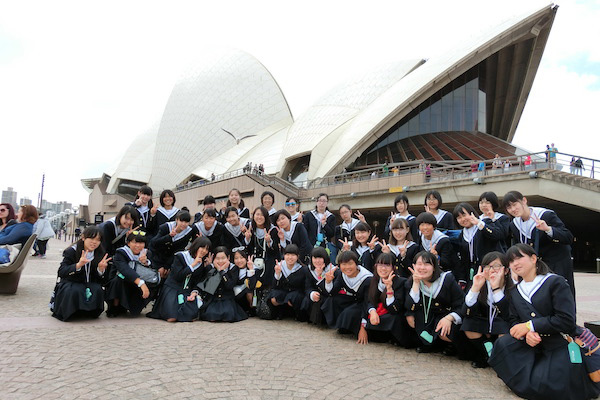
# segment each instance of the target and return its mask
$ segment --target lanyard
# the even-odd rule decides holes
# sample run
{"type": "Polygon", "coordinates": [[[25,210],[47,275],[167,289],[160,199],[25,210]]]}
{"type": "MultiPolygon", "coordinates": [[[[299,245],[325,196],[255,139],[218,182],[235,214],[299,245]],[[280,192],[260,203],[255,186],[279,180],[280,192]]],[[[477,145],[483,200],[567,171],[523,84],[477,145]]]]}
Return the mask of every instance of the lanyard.
{"type": "Polygon", "coordinates": [[[188,285],[189,281],[191,277],[191,274],[188,274],[185,279],[185,283],[184,284],[183,289],[186,289],[188,285]]]}
{"type": "Polygon", "coordinates": [[[493,332],[492,331],[493,322],[497,314],[497,308],[494,304],[490,304],[489,308],[489,312],[488,316],[489,320],[489,333],[493,332]]]}
{"type": "Polygon", "coordinates": [[[423,304],[424,308],[423,309],[425,320],[425,324],[427,324],[431,306],[433,296],[429,297],[429,296],[425,296],[423,289],[424,289],[424,284],[420,281],[421,293],[423,297],[423,304]],[[429,301],[426,307],[425,306],[425,297],[429,298],[429,301]]]}
{"type": "Polygon", "coordinates": [[[89,262],[84,265],[84,268],[86,276],[86,283],[88,283],[90,282],[91,264],[90,262],[89,262]]]}

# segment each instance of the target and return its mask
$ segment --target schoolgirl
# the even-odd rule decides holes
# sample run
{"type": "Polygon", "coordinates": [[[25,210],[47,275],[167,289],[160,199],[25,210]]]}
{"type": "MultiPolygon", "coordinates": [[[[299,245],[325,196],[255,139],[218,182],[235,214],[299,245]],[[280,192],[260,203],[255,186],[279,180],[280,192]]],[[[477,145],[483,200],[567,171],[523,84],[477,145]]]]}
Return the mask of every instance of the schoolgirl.
{"type": "Polygon", "coordinates": [[[285,209],[289,212],[291,216],[291,220],[293,221],[302,223],[303,218],[303,214],[299,211],[299,204],[300,204],[297,198],[292,197],[288,197],[286,200],[285,205],[285,209]]]}
{"type": "Polygon", "coordinates": [[[345,241],[347,241],[351,246],[354,239],[354,230],[356,226],[359,222],[366,222],[364,217],[358,210],[356,213],[357,218],[353,218],[352,214],[352,210],[351,206],[347,204],[340,205],[339,212],[340,216],[342,219],[342,223],[335,228],[334,241],[338,249],[341,250],[345,241]]]}
{"type": "Polygon", "coordinates": [[[451,230],[454,229],[454,222],[451,214],[445,210],[441,209],[443,203],[442,198],[439,192],[435,190],[431,190],[426,193],[424,203],[425,211],[434,215],[436,219],[436,223],[437,229],[443,232],[447,230],[451,230]]]}
{"type": "Polygon", "coordinates": [[[102,280],[110,259],[101,246],[102,238],[102,232],[97,226],[89,226],[83,232],[80,240],[63,251],[63,259],[58,270],[58,282],[55,288],[53,299],[50,305],[53,317],[66,322],[73,317],[82,316],[96,318],[104,311],[104,293],[102,287],[102,280]]]}
{"type": "Polygon", "coordinates": [[[474,208],[468,203],[460,203],[453,209],[453,215],[457,226],[463,227],[456,241],[458,248],[459,256],[462,271],[467,271],[467,275],[470,279],[476,273],[477,269],[486,253],[484,249],[492,249],[496,251],[502,252],[505,245],[505,239],[501,234],[499,235],[500,230],[494,231],[489,225],[486,229],[485,223],[479,219],[474,208]]]}
{"type": "Polygon", "coordinates": [[[208,269],[211,262],[209,254],[211,243],[207,237],[198,237],[193,241],[188,250],[178,252],[174,255],[169,275],[163,285],[159,296],[155,302],[152,311],[148,313],[147,317],[165,320],[169,322],[189,322],[198,318],[200,299],[196,285],[205,278],[208,269]]]}
{"type": "Polygon", "coordinates": [[[205,209],[199,222],[194,223],[192,227],[194,237],[199,236],[203,236],[209,238],[212,244],[212,249],[223,245],[223,239],[224,229],[223,225],[217,220],[218,218],[216,211],[213,207],[208,209],[205,209]]]}
{"type": "Polygon", "coordinates": [[[229,250],[223,246],[215,247],[213,261],[209,268],[207,274],[206,282],[202,282],[198,285],[204,303],[199,311],[199,319],[214,322],[218,321],[233,322],[237,322],[248,318],[246,313],[235,300],[234,287],[244,284],[244,280],[240,279],[239,269],[236,265],[231,263],[229,258],[230,254],[229,250]],[[216,276],[220,281],[214,292],[207,291],[207,281],[213,279],[212,276],[216,276]]]}
{"type": "Polygon", "coordinates": [[[302,309],[302,304],[305,294],[305,285],[308,274],[308,268],[299,262],[299,249],[297,245],[293,244],[288,244],[284,249],[284,260],[276,263],[275,268],[273,286],[270,292],[269,296],[271,304],[274,308],[274,312],[275,318],[281,319],[284,315],[291,314],[299,321],[307,321],[307,312],[302,309]]]}
{"type": "MultiPolygon", "coordinates": [[[[315,209],[304,214],[303,222],[307,231],[309,240],[312,246],[328,247],[327,243],[331,242],[335,233],[335,216],[327,209],[328,201],[328,194],[322,193],[317,196],[317,203],[315,209]]],[[[330,247],[330,254],[332,254],[332,250],[330,247]]],[[[336,249],[335,245],[331,245],[336,249]]]]}
{"type": "Polygon", "coordinates": [[[291,217],[287,210],[279,210],[274,215],[274,219],[276,220],[277,232],[281,254],[286,254],[284,250],[289,244],[293,244],[297,246],[299,250],[299,262],[305,265],[308,264],[313,246],[310,244],[306,230],[302,223],[291,221],[291,217]]]}
{"type": "Polygon", "coordinates": [[[409,208],[409,202],[408,197],[404,194],[400,194],[395,197],[394,203],[394,210],[390,214],[385,225],[384,236],[386,237],[390,236],[391,232],[391,228],[394,221],[399,218],[406,219],[409,224],[410,230],[413,240],[418,241],[418,228],[416,225],[416,217],[410,214],[408,210],[409,208]]]}
{"type": "Polygon", "coordinates": [[[573,263],[571,257],[571,244],[573,240],[573,235],[554,211],[539,207],[530,207],[526,199],[520,192],[510,191],[503,197],[503,203],[506,208],[507,213],[514,217],[510,226],[511,235],[514,243],[523,243],[531,245],[552,271],[564,277],[568,283],[575,298],[575,292],[573,269],[573,263]]]}
{"type": "Polygon", "coordinates": [[[102,232],[102,248],[112,257],[115,253],[117,249],[125,245],[127,233],[135,227],[139,227],[138,211],[134,207],[126,205],[122,207],[115,217],[111,218],[100,225],[102,232]]]}
{"type": "Polygon", "coordinates": [[[275,224],[274,214],[278,211],[274,208],[275,198],[274,194],[272,192],[268,191],[264,191],[261,195],[260,199],[261,203],[261,206],[268,210],[268,214],[271,220],[271,224],[275,224]]]}
{"type": "MultiPolygon", "coordinates": [[[[246,208],[240,192],[238,189],[234,188],[229,191],[228,200],[226,204],[226,208],[231,207],[235,208],[240,218],[244,218],[249,219],[250,217],[250,212],[248,208],[246,208]]],[[[224,219],[222,222],[225,223],[226,217],[225,210],[220,210],[223,215],[224,219]]]]}
{"type": "Polygon", "coordinates": [[[394,265],[396,270],[395,272],[399,277],[407,278],[411,276],[409,269],[415,256],[419,251],[419,247],[412,239],[412,235],[410,231],[410,224],[407,219],[401,218],[396,218],[392,224],[389,239],[389,243],[384,243],[382,250],[383,253],[390,253],[394,255],[394,265]]]}
{"type": "Polygon", "coordinates": [[[382,246],[379,244],[377,236],[371,237],[371,227],[365,222],[359,222],[355,227],[355,239],[350,247],[350,242],[345,241],[342,247],[342,251],[346,251],[350,250],[356,254],[358,259],[359,264],[372,273],[374,266],[374,262],[382,250],[382,246]]]}
{"type": "Polygon", "coordinates": [[[406,322],[404,305],[406,289],[406,279],[397,275],[394,263],[396,259],[392,253],[381,253],[377,259],[370,284],[363,322],[368,336],[364,338],[365,343],[369,340],[377,342],[386,342],[391,341],[398,344],[406,344],[408,327],[406,322]]]}
{"type": "Polygon", "coordinates": [[[482,254],[486,254],[493,251],[497,251],[505,253],[510,242],[510,233],[509,229],[510,223],[510,218],[506,215],[498,212],[499,206],[499,202],[497,196],[494,192],[485,192],[480,195],[478,203],[479,209],[482,213],[479,218],[484,223],[482,230],[486,230],[487,234],[492,240],[484,242],[482,248],[482,254]]]}
{"type": "Polygon", "coordinates": [[[156,286],[151,287],[140,276],[136,269],[138,265],[151,268],[151,253],[145,249],[146,239],[146,232],[139,230],[135,230],[127,235],[126,242],[126,246],[117,249],[113,258],[113,265],[116,271],[116,275],[108,282],[106,289],[106,300],[108,307],[106,312],[108,317],[114,317],[120,314],[124,314],[128,311],[133,316],[139,315],[145,306],[153,299],[156,294],[156,286]]]}
{"type": "Polygon", "coordinates": [[[473,279],[472,285],[465,298],[465,302],[461,315],[463,321],[461,329],[469,340],[473,360],[472,367],[477,368],[487,368],[488,351],[499,335],[509,334],[509,293],[513,285],[505,254],[498,252],[490,252],[484,256],[476,274],[473,279]]]}
{"type": "Polygon", "coordinates": [[[153,257],[152,261],[154,266],[159,272],[163,279],[166,277],[173,263],[175,253],[185,250],[188,245],[193,238],[193,230],[190,226],[191,220],[191,215],[186,211],[180,211],[176,216],[175,221],[166,222],[159,227],[157,234],[151,241],[151,249],[153,257]]]}
{"type": "Polygon", "coordinates": [[[160,205],[161,206],[157,208],[153,223],[159,229],[165,223],[175,221],[177,215],[180,210],[175,205],[176,200],[175,195],[173,191],[168,189],[162,191],[159,198],[160,205]]]}
{"type": "Polygon", "coordinates": [[[240,248],[232,250],[234,264],[239,268],[239,279],[242,283],[234,287],[235,300],[249,316],[256,316],[256,309],[253,303],[253,295],[256,284],[256,275],[252,258],[247,255],[246,251],[240,248]]]}
{"type": "Polygon", "coordinates": [[[362,324],[362,318],[368,291],[373,274],[359,264],[357,254],[351,251],[342,251],[338,257],[339,269],[335,267],[325,274],[325,279],[319,283],[322,289],[322,293],[326,293],[327,297],[321,307],[329,327],[337,329],[341,333],[351,333],[357,336],[358,343],[366,343],[367,332],[362,324]]]}
{"type": "Polygon", "coordinates": [[[308,267],[307,279],[305,285],[305,297],[301,308],[306,311],[308,315],[308,321],[316,325],[321,325],[325,324],[325,319],[321,307],[327,295],[323,291],[325,287],[319,284],[324,280],[326,274],[332,267],[329,255],[325,249],[321,247],[316,247],[312,249],[311,258],[311,262],[308,267]]]}
{"type": "Polygon", "coordinates": [[[448,236],[436,229],[437,225],[437,221],[434,215],[430,213],[421,213],[417,218],[416,223],[420,231],[420,250],[430,252],[437,257],[440,268],[444,271],[452,271],[454,278],[458,280],[465,288],[468,277],[467,272],[461,266],[456,252],[448,236]]]}
{"type": "Polygon", "coordinates": [[[245,249],[246,245],[244,242],[244,235],[246,231],[250,226],[250,219],[244,217],[240,217],[238,211],[235,207],[231,206],[225,209],[224,214],[226,221],[224,224],[223,239],[223,245],[232,250],[240,248],[245,249]]]}
{"type": "Polygon", "coordinates": [[[599,385],[592,382],[587,375],[585,364],[581,363],[583,350],[573,342],[569,344],[562,334],[576,336],[576,322],[575,303],[568,284],[564,277],[551,273],[549,268],[538,256],[531,245],[520,243],[511,247],[506,254],[511,269],[518,277],[519,282],[510,293],[510,334],[498,338],[494,344],[489,363],[498,375],[515,394],[528,399],[587,399],[596,398],[600,392],[599,385]]]}
{"type": "Polygon", "coordinates": [[[158,206],[153,204],[152,197],[153,191],[149,186],[145,185],[138,190],[135,201],[127,204],[132,206],[137,210],[140,223],[140,229],[148,234],[149,240],[154,235],[157,228],[155,217],[157,212],[158,206]]]}
{"type": "Polygon", "coordinates": [[[252,215],[251,228],[245,231],[245,241],[248,253],[254,257],[254,265],[258,275],[257,280],[261,283],[256,286],[262,289],[270,287],[273,279],[275,260],[280,257],[279,248],[276,242],[278,237],[276,228],[272,225],[271,220],[268,215],[268,210],[262,206],[255,209],[252,215]]]}
{"type": "Polygon", "coordinates": [[[425,353],[433,351],[442,346],[444,354],[452,354],[455,349],[447,344],[453,342],[460,329],[461,319],[460,313],[464,300],[464,293],[458,285],[450,271],[443,272],[439,266],[437,256],[431,252],[421,251],[415,257],[414,263],[411,269],[412,277],[407,280],[406,288],[408,293],[406,297],[407,321],[409,326],[414,329],[422,344],[416,350],[420,353],[425,353]]]}

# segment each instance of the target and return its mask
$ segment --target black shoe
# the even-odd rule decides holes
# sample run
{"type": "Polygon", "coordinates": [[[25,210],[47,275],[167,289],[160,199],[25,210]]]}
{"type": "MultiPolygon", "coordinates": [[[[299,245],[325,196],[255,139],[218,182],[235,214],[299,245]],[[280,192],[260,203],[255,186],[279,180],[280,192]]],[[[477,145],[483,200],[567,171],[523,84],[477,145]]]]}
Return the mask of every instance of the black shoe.
{"type": "Polygon", "coordinates": [[[416,352],[421,354],[422,353],[429,353],[433,352],[433,350],[432,346],[420,346],[416,348],[416,352]]]}
{"type": "Polygon", "coordinates": [[[455,356],[457,353],[456,347],[454,345],[450,344],[449,344],[442,350],[442,354],[443,354],[446,356],[455,356]]]}
{"type": "Polygon", "coordinates": [[[472,367],[475,368],[486,368],[489,366],[487,362],[485,361],[473,361],[471,364],[472,367]]]}

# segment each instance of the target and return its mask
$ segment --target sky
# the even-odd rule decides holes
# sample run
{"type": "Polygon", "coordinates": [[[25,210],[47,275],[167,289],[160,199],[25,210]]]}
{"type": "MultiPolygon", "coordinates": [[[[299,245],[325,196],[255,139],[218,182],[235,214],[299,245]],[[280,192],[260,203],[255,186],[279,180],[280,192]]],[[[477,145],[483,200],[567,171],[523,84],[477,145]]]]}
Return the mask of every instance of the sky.
{"type": "MultiPolygon", "coordinates": [[[[113,173],[130,142],[160,120],[172,88],[181,75],[198,62],[209,48],[226,46],[240,49],[253,55],[269,70],[283,91],[295,119],[340,80],[394,60],[433,57],[473,34],[494,26],[512,16],[550,3],[538,0],[493,2],[464,0],[407,2],[403,1],[246,1],[211,2],[189,1],[16,1],[0,0],[0,134],[3,144],[0,190],[13,187],[21,198],[38,199],[43,173],[45,177],[44,199],[53,202],[66,200],[75,204],[87,204],[88,195],[79,180],[113,173]]],[[[597,117],[600,106],[600,1],[570,1],[560,2],[556,19],[513,143],[530,151],[541,151],[552,141],[560,151],[600,159],[597,117]]]]}

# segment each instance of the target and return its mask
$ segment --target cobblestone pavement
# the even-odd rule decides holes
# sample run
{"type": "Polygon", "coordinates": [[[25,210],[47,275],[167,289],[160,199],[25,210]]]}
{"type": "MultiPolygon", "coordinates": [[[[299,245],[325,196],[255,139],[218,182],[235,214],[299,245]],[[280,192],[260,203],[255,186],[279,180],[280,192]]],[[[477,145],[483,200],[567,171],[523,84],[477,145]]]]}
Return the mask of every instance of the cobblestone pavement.
{"type": "MultiPolygon", "coordinates": [[[[292,321],[265,321],[253,319],[233,324],[200,322],[172,324],[143,317],[107,319],[104,314],[97,320],[63,323],[51,317],[47,305],[65,243],[52,238],[47,259],[30,258],[16,295],[0,297],[0,376],[2,383],[0,399],[72,398],[131,399],[191,398],[206,399],[291,399],[302,398],[317,399],[404,398],[427,399],[516,399],[491,369],[475,370],[466,362],[436,354],[418,354],[414,351],[383,344],[356,345],[354,340],[331,331],[292,321]]],[[[600,319],[600,298],[594,288],[600,281],[600,276],[577,274],[580,317],[600,319]]]]}

